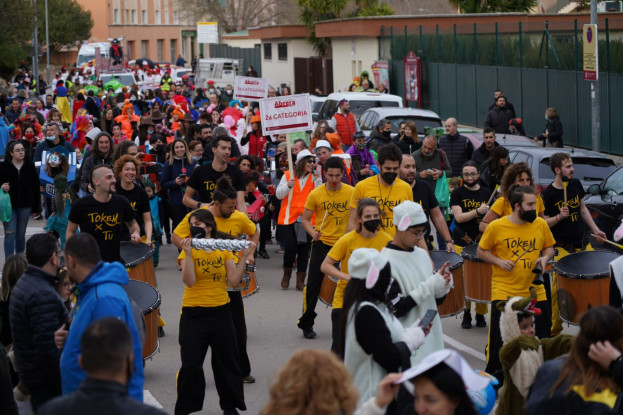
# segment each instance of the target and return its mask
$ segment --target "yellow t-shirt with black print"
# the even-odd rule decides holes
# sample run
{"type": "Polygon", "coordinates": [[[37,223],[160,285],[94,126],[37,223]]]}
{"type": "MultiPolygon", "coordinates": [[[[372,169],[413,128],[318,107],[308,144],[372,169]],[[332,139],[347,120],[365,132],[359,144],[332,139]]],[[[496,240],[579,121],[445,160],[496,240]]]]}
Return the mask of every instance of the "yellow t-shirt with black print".
{"type": "Polygon", "coordinates": [[[339,191],[333,191],[328,189],[326,183],[310,192],[304,208],[316,213],[316,229],[321,231],[320,241],[328,245],[334,245],[337,240],[345,233],[349,218],[350,209],[349,205],[354,188],[346,184],[341,184],[339,191]]]}
{"type": "MultiPolygon", "coordinates": [[[[340,266],[340,270],[344,273],[348,274],[348,261],[353,251],[359,248],[372,248],[380,251],[393,239],[389,234],[382,230],[371,238],[366,238],[354,230],[339,238],[327,255],[336,262],[341,261],[340,266]]],[[[343,305],[344,291],[348,282],[344,280],[340,279],[337,284],[332,305],[333,309],[341,309],[343,305]]]]}
{"type": "MultiPolygon", "coordinates": [[[[501,300],[506,300],[510,297],[519,296],[528,296],[530,287],[535,276],[532,271],[536,265],[536,261],[540,256],[543,249],[554,246],[555,241],[547,223],[541,218],[537,217],[533,223],[527,223],[520,225],[510,222],[508,215],[490,223],[486,229],[479,243],[479,247],[485,250],[491,250],[492,254],[504,260],[517,261],[512,271],[506,271],[496,265],[492,265],[492,292],[491,297],[492,301],[501,300]]],[[[538,301],[545,301],[546,297],[543,284],[536,287],[538,301]]]]}
{"type": "Polygon", "coordinates": [[[385,226],[385,232],[393,237],[396,233],[396,229],[393,222],[393,209],[405,200],[413,201],[413,192],[410,186],[403,180],[396,178],[392,186],[387,186],[380,183],[379,175],[376,175],[359,182],[355,186],[350,203],[350,208],[356,209],[359,200],[365,198],[371,198],[377,201],[381,209],[384,213],[382,220],[385,226]]]}
{"type": "MultiPolygon", "coordinates": [[[[235,258],[230,251],[209,251],[192,249],[191,251],[194,267],[196,281],[193,287],[185,287],[182,303],[182,307],[215,307],[224,305],[229,303],[230,301],[227,291],[227,283],[226,262],[235,258]]],[[[185,250],[178,255],[178,263],[182,263],[186,257],[185,250]]]]}

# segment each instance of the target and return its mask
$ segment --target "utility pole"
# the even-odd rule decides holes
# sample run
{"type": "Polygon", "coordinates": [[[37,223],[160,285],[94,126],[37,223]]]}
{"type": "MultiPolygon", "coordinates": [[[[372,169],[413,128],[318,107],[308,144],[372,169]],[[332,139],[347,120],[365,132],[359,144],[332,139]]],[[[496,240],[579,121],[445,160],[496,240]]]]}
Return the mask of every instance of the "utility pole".
{"type": "Polygon", "coordinates": [[[31,80],[31,84],[36,81],[36,86],[37,96],[41,92],[39,91],[40,87],[39,80],[39,66],[38,68],[39,60],[38,32],[37,27],[37,0],[33,0],[34,8],[34,19],[33,42],[33,80],[31,80]]]}
{"type": "MultiPolygon", "coordinates": [[[[47,63],[46,61],[47,67],[46,65],[47,75],[47,84],[49,87],[51,78],[50,77],[50,52],[49,33],[48,10],[48,0],[45,0],[45,8],[46,30],[46,57],[47,63]]],[[[43,91],[44,94],[47,91],[43,91]]]]}
{"type": "MultiPolygon", "coordinates": [[[[592,135],[592,150],[595,151],[600,152],[600,105],[599,82],[598,75],[595,81],[591,81],[591,103],[592,135]]],[[[597,0],[591,0],[590,9],[590,23],[592,24],[597,25],[597,0]]],[[[596,32],[595,38],[596,48],[598,44],[598,37],[596,32]]],[[[597,48],[597,68],[598,66],[598,60],[599,52],[597,48]]]]}

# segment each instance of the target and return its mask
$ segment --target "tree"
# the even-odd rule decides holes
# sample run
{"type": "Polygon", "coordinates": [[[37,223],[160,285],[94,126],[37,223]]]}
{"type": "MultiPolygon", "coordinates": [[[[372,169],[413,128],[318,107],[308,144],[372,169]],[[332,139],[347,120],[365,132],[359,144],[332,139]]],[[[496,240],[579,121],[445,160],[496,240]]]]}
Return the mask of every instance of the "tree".
{"type": "MultiPolygon", "coordinates": [[[[59,51],[62,47],[72,45],[90,38],[92,29],[94,24],[90,11],[84,10],[81,5],[74,0],[48,0],[48,20],[50,47],[59,51]]],[[[45,9],[43,0],[38,0],[37,6],[38,28],[38,38],[41,45],[45,44],[45,9]]]]}
{"type": "Polygon", "coordinates": [[[194,16],[194,21],[199,21],[203,18],[207,21],[217,21],[220,33],[229,33],[249,28],[250,27],[292,23],[296,21],[290,12],[294,6],[292,0],[256,0],[252,1],[246,0],[181,0],[181,8],[190,11],[194,16]]]}
{"type": "Polygon", "coordinates": [[[28,60],[30,49],[30,42],[28,41],[32,36],[32,8],[30,0],[0,0],[0,77],[7,79],[13,76],[21,60],[28,60]]]}
{"type": "Polygon", "coordinates": [[[447,0],[454,7],[459,9],[463,13],[491,13],[514,12],[530,12],[531,9],[536,6],[537,2],[536,0],[447,0]]]}
{"type": "Polygon", "coordinates": [[[329,53],[330,45],[330,38],[318,38],[315,33],[314,22],[343,18],[366,16],[381,16],[394,14],[392,8],[384,4],[380,4],[378,0],[355,0],[352,4],[347,0],[298,0],[299,10],[299,20],[310,29],[310,34],[306,40],[313,46],[315,51],[321,56],[325,56],[329,53]]]}

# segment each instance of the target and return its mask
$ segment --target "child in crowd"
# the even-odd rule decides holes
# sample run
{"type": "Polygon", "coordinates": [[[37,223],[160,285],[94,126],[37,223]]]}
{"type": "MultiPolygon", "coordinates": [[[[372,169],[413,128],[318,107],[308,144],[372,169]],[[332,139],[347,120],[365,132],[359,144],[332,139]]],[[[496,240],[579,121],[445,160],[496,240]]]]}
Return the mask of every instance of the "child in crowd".
{"type": "Polygon", "coordinates": [[[154,269],[158,267],[159,259],[159,248],[162,235],[162,229],[160,221],[160,215],[159,213],[162,208],[161,204],[162,202],[161,198],[156,193],[156,187],[153,181],[149,179],[143,179],[143,184],[146,192],[149,198],[150,208],[152,219],[153,230],[152,241],[154,244],[155,248],[153,252],[154,269]]]}

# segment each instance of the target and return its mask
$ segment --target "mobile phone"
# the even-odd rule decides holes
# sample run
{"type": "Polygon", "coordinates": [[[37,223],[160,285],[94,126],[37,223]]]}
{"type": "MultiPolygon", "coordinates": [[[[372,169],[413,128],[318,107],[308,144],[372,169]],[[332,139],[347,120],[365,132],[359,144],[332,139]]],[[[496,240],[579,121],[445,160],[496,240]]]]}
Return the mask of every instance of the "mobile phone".
{"type": "Polygon", "coordinates": [[[184,179],[184,181],[187,177],[187,175],[185,174],[181,174],[177,177],[184,179]]]}
{"type": "Polygon", "coordinates": [[[273,158],[274,156],[274,151],[275,149],[271,147],[271,149],[270,147],[267,151],[268,158],[269,157],[273,158]]]}
{"type": "Polygon", "coordinates": [[[434,318],[437,314],[437,310],[429,309],[425,314],[421,321],[420,322],[419,326],[424,330],[428,327],[433,320],[434,318]]]}

